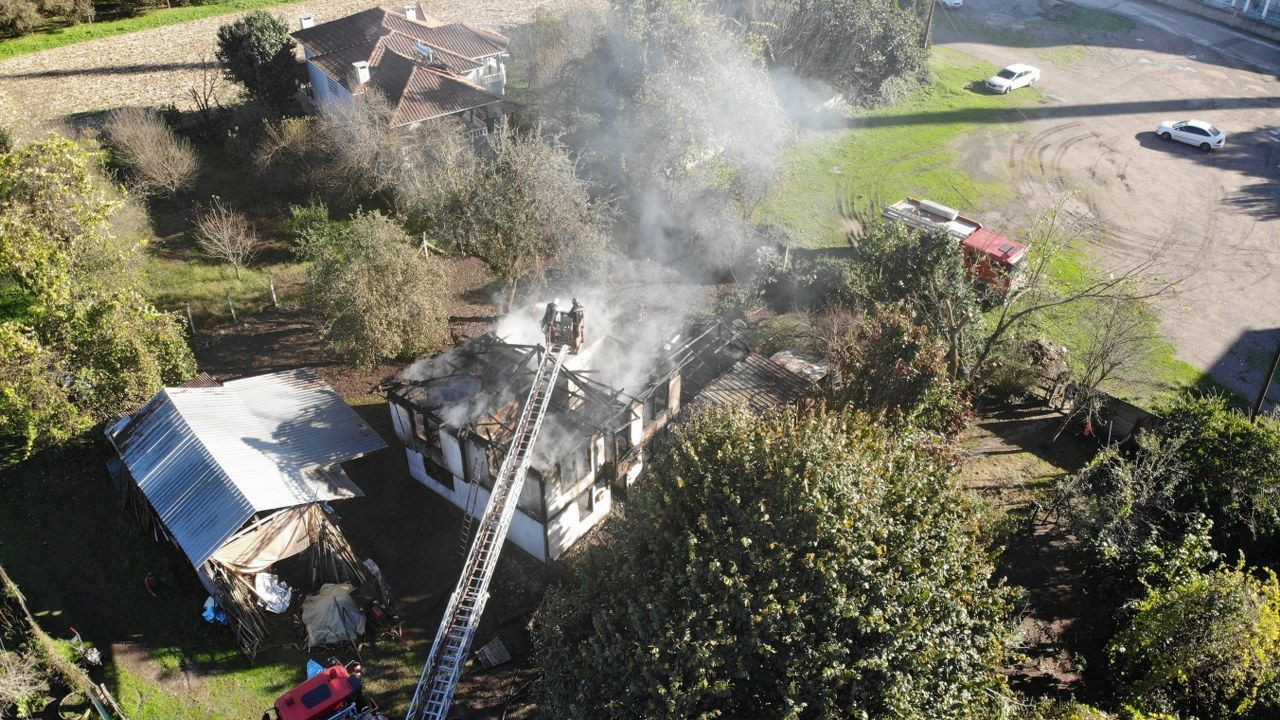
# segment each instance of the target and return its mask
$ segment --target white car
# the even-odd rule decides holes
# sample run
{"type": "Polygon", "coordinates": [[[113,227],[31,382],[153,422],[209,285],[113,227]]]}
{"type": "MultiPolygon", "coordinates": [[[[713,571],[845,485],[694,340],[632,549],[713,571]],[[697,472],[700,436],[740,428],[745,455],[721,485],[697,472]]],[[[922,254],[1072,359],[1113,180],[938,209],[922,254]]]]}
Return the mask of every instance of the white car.
{"type": "Polygon", "coordinates": [[[938,4],[942,5],[944,7],[949,9],[953,9],[958,8],[963,6],[963,0],[937,0],[938,4]]]}
{"type": "Polygon", "coordinates": [[[1225,142],[1226,135],[1209,123],[1197,120],[1184,120],[1180,121],[1166,121],[1159,124],[1155,132],[1161,138],[1165,140],[1174,140],[1195,146],[1205,152],[1222,148],[1225,142]]]}
{"type": "Polygon", "coordinates": [[[1006,67],[984,81],[985,86],[994,92],[1003,94],[1018,88],[1034,85],[1040,78],[1040,69],[1024,64],[1014,64],[1006,67]]]}

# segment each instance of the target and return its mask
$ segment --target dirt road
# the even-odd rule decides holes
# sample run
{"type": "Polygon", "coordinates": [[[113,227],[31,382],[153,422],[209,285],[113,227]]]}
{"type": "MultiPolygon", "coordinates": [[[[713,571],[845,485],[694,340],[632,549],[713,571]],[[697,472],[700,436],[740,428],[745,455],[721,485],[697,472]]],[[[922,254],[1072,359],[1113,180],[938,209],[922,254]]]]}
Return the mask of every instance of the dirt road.
{"type": "MultiPolygon", "coordinates": [[[[1107,230],[1096,244],[1096,256],[1116,270],[1161,250],[1163,278],[1185,277],[1178,295],[1158,304],[1162,332],[1178,347],[1180,357],[1251,398],[1280,333],[1280,81],[1273,72],[1242,66],[1243,51],[1251,51],[1265,67],[1280,49],[1236,36],[1226,28],[1207,29],[1199,19],[1181,16],[1192,31],[1179,31],[1179,14],[1163,10],[1127,29],[1122,24],[1092,30],[1056,26],[1039,18],[1040,5],[1022,0],[967,0],[963,9],[940,12],[935,41],[999,65],[1025,61],[1043,68],[1040,88],[1050,102],[1032,111],[1010,131],[993,128],[992,151],[1005,153],[1020,200],[1006,211],[1011,218],[1051,204],[1066,192],[1075,192],[1074,205],[1103,222],[1107,230]],[[1152,131],[1161,120],[1189,118],[1208,120],[1229,134],[1225,149],[1211,154],[1159,140],[1152,131]]],[[[1144,6],[1125,0],[1125,9],[1140,16],[1144,6]]]]}
{"type": "MultiPolygon", "coordinates": [[[[200,86],[203,72],[213,62],[217,28],[238,15],[226,15],[86,42],[0,61],[0,121],[28,132],[71,115],[98,111],[124,105],[159,105],[174,103],[182,107],[190,103],[189,88],[200,86]]],[[[447,21],[461,20],[498,27],[529,19],[538,7],[568,4],[562,0],[482,0],[473,3],[456,0],[425,0],[422,4],[430,14],[447,21]]],[[[294,27],[299,14],[312,13],[322,23],[378,4],[372,0],[308,0],[269,9],[294,27]]],[[[235,92],[228,84],[223,91],[235,92]]]]}

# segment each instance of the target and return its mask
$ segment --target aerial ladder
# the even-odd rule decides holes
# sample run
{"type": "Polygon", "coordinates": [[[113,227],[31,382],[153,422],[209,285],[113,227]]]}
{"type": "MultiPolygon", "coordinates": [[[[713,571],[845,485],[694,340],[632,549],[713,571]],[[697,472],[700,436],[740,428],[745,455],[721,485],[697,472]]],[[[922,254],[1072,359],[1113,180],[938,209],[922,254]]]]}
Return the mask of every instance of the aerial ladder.
{"type": "Polygon", "coordinates": [[[514,432],[511,444],[493,485],[492,491],[464,564],[461,576],[447,606],[409,708],[406,720],[445,720],[488,596],[488,589],[496,568],[499,555],[515,512],[539,430],[548,407],[564,359],[570,351],[570,345],[552,337],[538,367],[514,432]]]}

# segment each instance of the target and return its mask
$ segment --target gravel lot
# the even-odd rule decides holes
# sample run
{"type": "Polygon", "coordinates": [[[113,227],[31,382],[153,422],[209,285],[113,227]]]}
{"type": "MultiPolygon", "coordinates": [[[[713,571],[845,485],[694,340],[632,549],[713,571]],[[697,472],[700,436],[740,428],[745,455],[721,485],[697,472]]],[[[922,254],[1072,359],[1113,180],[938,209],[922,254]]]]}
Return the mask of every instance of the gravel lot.
{"type": "Polygon", "coordinates": [[[1023,0],[967,0],[963,9],[943,12],[936,41],[999,65],[1027,61],[1042,68],[1040,87],[1049,102],[1026,113],[1025,122],[993,126],[980,137],[986,152],[973,154],[971,172],[1008,171],[1019,197],[1005,221],[1051,206],[1062,194],[1073,192],[1072,208],[1101,221],[1106,230],[1093,249],[1103,263],[1119,269],[1160,250],[1163,278],[1185,277],[1179,294],[1158,306],[1163,334],[1174,343],[1181,358],[1252,399],[1271,353],[1280,341],[1280,121],[1280,81],[1275,74],[1240,66],[1233,51],[1253,42],[1199,25],[1197,19],[1165,13],[1158,28],[1141,22],[1129,32],[1039,35],[1036,3],[1023,0]],[[1191,146],[1161,142],[1152,132],[1160,121],[1192,117],[1210,121],[1229,135],[1224,150],[1206,155],[1191,146]],[[1201,42],[1213,32],[1216,43],[1201,42]]]}
{"type": "MultiPolygon", "coordinates": [[[[81,43],[0,61],[0,121],[27,132],[60,122],[67,116],[129,105],[189,104],[188,88],[200,85],[203,68],[213,60],[217,28],[238,15],[231,14],[81,43]]],[[[569,4],[568,0],[482,0],[473,3],[456,0],[426,0],[421,4],[432,14],[445,21],[463,20],[500,28],[529,19],[537,8],[569,4]]],[[[378,4],[370,0],[313,0],[278,6],[270,10],[294,27],[298,15],[311,12],[322,23],[378,4]]]]}

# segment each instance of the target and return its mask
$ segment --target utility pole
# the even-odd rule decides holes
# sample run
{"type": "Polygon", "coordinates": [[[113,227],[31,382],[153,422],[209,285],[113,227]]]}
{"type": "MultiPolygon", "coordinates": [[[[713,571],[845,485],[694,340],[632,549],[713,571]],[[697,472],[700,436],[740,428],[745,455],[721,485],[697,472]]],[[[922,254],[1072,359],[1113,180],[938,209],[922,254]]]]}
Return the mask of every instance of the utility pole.
{"type": "Polygon", "coordinates": [[[921,43],[921,48],[927,48],[930,43],[933,19],[937,0],[927,0],[928,4],[928,10],[926,24],[921,43]]]}
{"type": "Polygon", "coordinates": [[[1266,399],[1268,392],[1272,385],[1278,366],[1280,366],[1280,343],[1278,343],[1265,377],[1254,404],[1250,416],[1250,420],[1255,421],[1266,399]]]}

